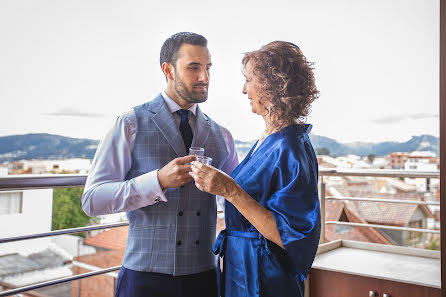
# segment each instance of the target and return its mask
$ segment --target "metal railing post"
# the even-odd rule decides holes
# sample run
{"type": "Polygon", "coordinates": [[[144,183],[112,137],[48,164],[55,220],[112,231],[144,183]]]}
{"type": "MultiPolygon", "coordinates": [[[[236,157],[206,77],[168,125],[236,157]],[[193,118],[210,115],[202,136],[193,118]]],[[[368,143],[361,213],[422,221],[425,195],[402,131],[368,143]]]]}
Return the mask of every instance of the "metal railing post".
{"type": "Polygon", "coordinates": [[[326,200],[325,198],[326,194],[325,189],[324,177],[322,175],[320,176],[319,189],[320,207],[321,223],[321,227],[320,244],[326,243],[325,242],[325,220],[326,222],[325,213],[325,205],[326,200]]]}

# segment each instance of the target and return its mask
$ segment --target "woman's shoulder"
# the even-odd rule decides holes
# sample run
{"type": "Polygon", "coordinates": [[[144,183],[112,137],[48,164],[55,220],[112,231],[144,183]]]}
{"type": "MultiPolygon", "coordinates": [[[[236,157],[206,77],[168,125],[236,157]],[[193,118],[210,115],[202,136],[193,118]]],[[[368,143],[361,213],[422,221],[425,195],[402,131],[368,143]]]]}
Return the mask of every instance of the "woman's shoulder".
{"type": "Polygon", "coordinates": [[[281,152],[298,150],[306,145],[304,144],[311,143],[308,135],[311,131],[312,125],[308,124],[294,124],[284,128],[284,129],[277,133],[276,138],[276,142],[281,152]]]}
{"type": "Polygon", "coordinates": [[[293,138],[296,136],[300,136],[309,135],[312,129],[312,125],[310,124],[293,124],[286,127],[280,131],[281,136],[285,138],[289,138],[289,137],[293,138]]]}

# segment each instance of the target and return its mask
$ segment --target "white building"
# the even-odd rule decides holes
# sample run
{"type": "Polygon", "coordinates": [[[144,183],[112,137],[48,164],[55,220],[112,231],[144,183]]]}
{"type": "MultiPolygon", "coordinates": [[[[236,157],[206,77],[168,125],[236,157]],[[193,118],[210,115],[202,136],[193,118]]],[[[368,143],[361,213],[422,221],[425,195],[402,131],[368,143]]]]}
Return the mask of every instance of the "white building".
{"type": "MultiPolygon", "coordinates": [[[[15,191],[0,191],[0,227],[0,238],[12,237],[29,234],[47,232],[51,231],[52,205],[53,189],[39,189],[37,190],[15,191]]],[[[18,253],[25,255],[41,251],[47,248],[50,242],[50,238],[35,239],[0,244],[0,255],[14,253],[18,253]]]]}
{"type": "MultiPolygon", "coordinates": [[[[404,170],[413,171],[424,171],[429,172],[438,170],[438,160],[436,157],[435,153],[431,152],[422,152],[416,151],[409,154],[408,159],[404,164],[404,170]]],[[[427,178],[405,178],[405,183],[416,185],[418,192],[427,192],[427,178]]],[[[433,183],[438,183],[438,180],[429,180],[430,185],[433,183]]]]}
{"type": "Polygon", "coordinates": [[[377,169],[383,169],[388,167],[389,166],[389,162],[387,158],[386,157],[382,157],[376,156],[373,160],[372,164],[371,164],[370,168],[377,169]]]}
{"type": "MultiPolygon", "coordinates": [[[[95,248],[83,245],[83,239],[76,236],[65,235],[59,236],[17,241],[6,243],[0,243],[0,291],[19,286],[23,286],[72,275],[72,265],[69,261],[75,256],[96,253],[95,248]]],[[[7,238],[33,234],[51,232],[53,196],[53,189],[38,189],[34,190],[0,191],[0,238],[7,238]]],[[[71,282],[57,287],[60,292],[54,296],[71,296],[71,282]]],[[[1,171],[2,175],[6,176],[7,172],[1,171]]]]}
{"type": "Polygon", "coordinates": [[[51,172],[58,173],[66,171],[69,172],[78,172],[84,174],[88,172],[91,166],[91,160],[87,159],[75,158],[76,159],[56,160],[22,160],[24,170],[30,170],[32,174],[38,174],[51,172]]]}
{"type": "Polygon", "coordinates": [[[0,167],[0,176],[4,176],[8,175],[8,168],[6,167],[0,167]]]}

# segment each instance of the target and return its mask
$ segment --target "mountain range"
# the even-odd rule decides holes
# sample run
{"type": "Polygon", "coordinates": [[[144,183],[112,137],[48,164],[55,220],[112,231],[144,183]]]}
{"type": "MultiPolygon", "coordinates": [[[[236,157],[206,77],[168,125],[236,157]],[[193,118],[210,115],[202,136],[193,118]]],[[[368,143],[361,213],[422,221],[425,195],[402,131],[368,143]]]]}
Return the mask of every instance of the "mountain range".
{"type": "Polygon", "coordinates": [[[369,154],[373,154],[377,156],[383,156],[393,152],[433,151],[438,157],[439,153],[439,138],[431,135],[412,136],[412,138],[405,142],[381,142],[377,143],[365,142],[357,142],[342,144],[333,139],[327,137],[310,134],[310,138],[314,148],[327,148],[332,156],[339,156],[351,154],[361,156],[368,156],[369,154]]]}
{"type": "MultiPolygon", "coordinates": [[[[8,162],[27,159],[44,159],[93,158],[99,141],[97,140],[72,138],[63,136],[42,133],[40,134],[34,134],[16,135],[0,137],[0,162],[8,162]]],[[[328,150],[331,156],[340,156],[350,154],[365,156],[372,154],[379,156],[383,156],[393,152],[432,151],[439,155],[439,138],[434,136],[428,135],[413,136],[411,139],[405,142],[382,142],[378,143],[358,142],[344,144],[327,137],[310,134],[310,138],[312,142],[313,146],[316,150],[323,148],[328,150]]],[[[243,141],[235,140],[236,147],[239,155],[245,155],[248,151],[255,141],[243,141]]]]}

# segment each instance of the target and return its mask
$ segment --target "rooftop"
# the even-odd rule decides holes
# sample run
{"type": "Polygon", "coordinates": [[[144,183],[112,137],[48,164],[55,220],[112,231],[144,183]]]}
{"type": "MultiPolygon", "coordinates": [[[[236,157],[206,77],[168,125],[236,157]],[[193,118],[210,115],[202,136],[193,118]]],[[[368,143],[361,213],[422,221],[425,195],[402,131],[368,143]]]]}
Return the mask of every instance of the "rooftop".
{"type": "Polygon", "coordinates": [[[94,236],[88,238],[84,240],[84,244],[96,247],[98,247],[110,250],[118,250],[125,249],[128,231],[128,225],[123,227],[113,228],[105,231],[94,236]]]}
{"type": "Polygon", "coordinates": [[[51,268],[59,267],[65,265],[65,259],[59,255],[52,251],[47,249],[41,252],[31,254],[27,257],[19,254],[11,254],[0,256],[0,278],[4,278],[18,274],[51,268]]]}

